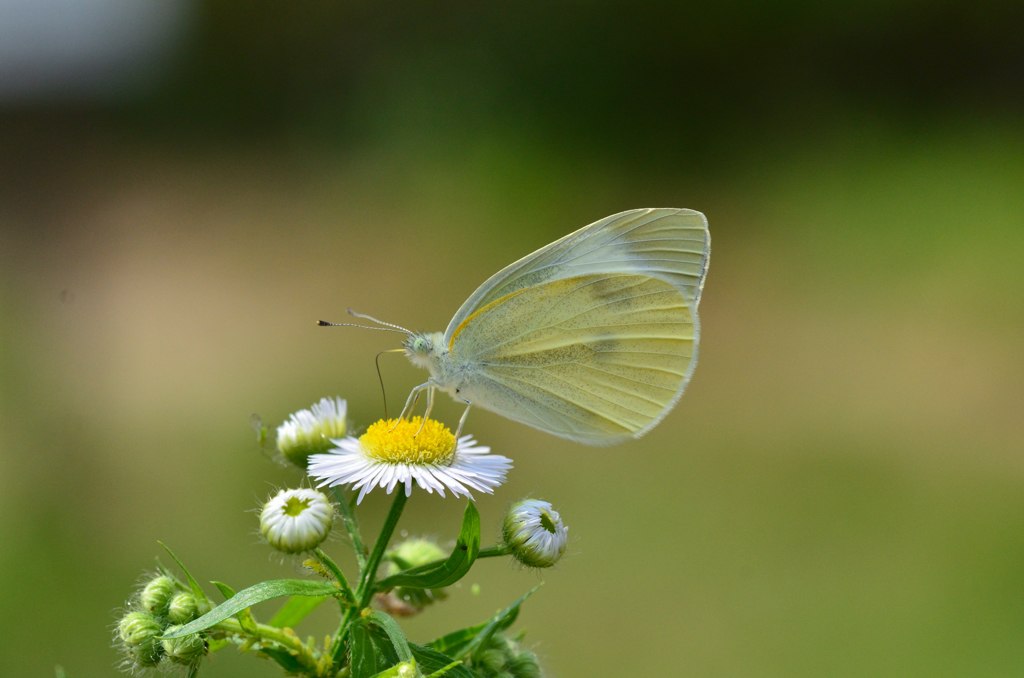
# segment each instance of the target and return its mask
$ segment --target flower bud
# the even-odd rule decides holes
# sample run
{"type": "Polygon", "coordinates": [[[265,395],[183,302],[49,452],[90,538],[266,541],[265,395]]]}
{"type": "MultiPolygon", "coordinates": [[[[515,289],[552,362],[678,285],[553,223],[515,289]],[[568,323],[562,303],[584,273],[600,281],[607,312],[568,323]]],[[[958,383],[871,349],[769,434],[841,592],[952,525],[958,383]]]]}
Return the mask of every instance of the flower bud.
{"type": "MultiPolygon", "coordinates": [[[[205,656],[208,647],[205,638],[199,633],[175,638],[162,640],[162,645],[164,652],[171,661],[178,664],[188,666],[194,666],[205,656]]],[[[170,633],[180,628],[180,625],[173,625],[166,628],[166,633],[170,633]]]]}
{"type": "Polygon", "coordinates": [[[507,671],[516,678],[541,678],[541,670],[536,655],[528,651],[523,651],[510,660],[507,665],[507,671]]]}
{"type": "Polygon", "coordinates": [[[334,507],[323,493],[316,490],[303,488],[282,490],[265,504],[260,517],[261,532],[271,546],[280,551],[293,554],[314,549],[326,539],[333,525],[334,507]]]}
{"type": "Polygon", "coordinates": [[[161,658],[162,647],[159,639],[162,632],[162,627],[155,617],[146,612],[134,611],[125,615],[119,623],[118,632],[130,659],[140,666],[147,667],[157,666],[161,658]]]}
{"type": "Polygon", "coordinates": [[[277,446],[282,455],[291,463],[305,470],[308,457],[313,454],[326,452],[335,446],[330,440],[344,438],[347,428],[346,424],[347,402],[340,398],[323,398],[309,409],[304,409],[294,413],[277,430],[277,446]]]}
{"type": "Polygon", "coordinates": [[[140,602],[145,609],[157,616],[166,616],[171,599],[177,590],[173,580],[166,576],[158,576],[146,584],[140,595],[140,602]]]}
{"type": "Polygon", "coordinates": [[[173,624],[185,624],[199,616],[199,610],[198,603],[195,597],[191,592],[179,591],[171,598],[168,613],[168,617],[173,624]]]}
{"type": "Polygon", "coordinates": [[[567,529],[563,524],[558,513],[553,510],[550,503],[534,499],[525,499],[514,504],[507,512],[503,526],[503,538],[512,555],[521,563],[529,567],[544,568],[553,566],[564,554],[567,541],[567,529]]]}
{"type": "MultiPolygon", "coordinates": [[[[387,575],[392,575],[404,570],[446,558],[448,554],[433,541],[425,538],[411,538],[399,543],[395,548],[385,555],[388,560],[387,575]]],[[[433,602],[446,598],[447,594],[444,589],[423,589],[398,587],[388,595],[394,598],[388,601],[380,601],[386,610],[398,616],[411,616],[419,613],[425,607],[433,602]]]]}

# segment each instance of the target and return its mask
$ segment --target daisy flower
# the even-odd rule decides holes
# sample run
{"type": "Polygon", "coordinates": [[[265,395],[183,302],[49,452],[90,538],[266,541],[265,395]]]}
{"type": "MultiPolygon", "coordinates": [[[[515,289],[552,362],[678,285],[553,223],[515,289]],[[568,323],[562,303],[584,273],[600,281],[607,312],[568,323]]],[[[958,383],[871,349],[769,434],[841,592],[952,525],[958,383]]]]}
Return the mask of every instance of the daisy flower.
{"type": "Polygon", "coordinates": [[[277,448],[287,460],[301,468],[305,468],[308,457],[313,454],[327,451],[332,447],[331,438],[342,438],[346,432],[347,403],[343,398],[323,398],[308,409],[300,410],[290,415],[289,420],[280,425],[277,430],[277,448]]]}
{"type": "Polygon", "coordinates": [[[309,459],[308,474],[321,481],[320,486],[349,484],[360,490],[357,503],[375,486],[384,487],[389,495],[398,484],[404,484],[406,496],[410,496],[414,482],[429,492],[437,491],[443,498],[446,488],[456,496],[471,496],[470,489],[488,493],[504,482],[511,460],[502,456],[490,454],[490,447],[478,446],[472,436],[463,436],[457,440],[446,426],[434,420],[415,417],[410,420],[382,420],[370,426],[366,433],[357,439],[350,436],[332,441],[338,446],[327,454],[315,454],[309,459]]]}
{"type": "Polygon", "coordinates": [[[506,515],[503,526],[504,542],[514,557],[527,567],[545,568],[553,566],[563,555],[567,544],[567,528],[562,522],[558,512],[554,511],[550,503],[534,499],[525,499],[511,506],[506,515]]]}

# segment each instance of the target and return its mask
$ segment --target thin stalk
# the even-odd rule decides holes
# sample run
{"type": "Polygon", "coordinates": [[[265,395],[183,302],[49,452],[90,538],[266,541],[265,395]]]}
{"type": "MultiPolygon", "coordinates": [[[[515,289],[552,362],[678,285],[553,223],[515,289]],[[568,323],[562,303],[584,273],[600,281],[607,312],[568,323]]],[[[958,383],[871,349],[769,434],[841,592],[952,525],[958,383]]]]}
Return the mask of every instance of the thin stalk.
{"type": "Polygon", "coordinates": [[[339,665],[345,649],[345,642],[349,626],[370,603],[374,592],[376,573],[399,520],[408,498],[402,489],[399,489],[372,551],[363,570],[356,593],[357,605],[346,609],[332,643],[331,652],[335,665],[339,665]]]}
{"type": "Polygon", "coordinates": [[[358,521],[352,508],[348,501],[344,491],[340,486],[336,486],[332,489],[338,502],[343,523],[348,533],[353,546],[361,573],[365,570],[367,562],[367,550],[361,536],[358,521]]]}
{"type": "Polygon", "coordinates": [[[316,548],[313,553],[317,558],[332,574],[340,586],[345,597],[350,605],[355,603],[355,596],[348,583],[347,579],[336,563],[325,553],[320,548],[316,548]]]}
{"type": "Polygon", "coordinates": [[[511,554],[511,548],[505,544],[500,544],[495,546],[489,547],[482,549],[478,552],[477,559],[505,556],[511,554]]]}
{"type": "Polygon", "coordinates": [[[298,637],[292,634],[284,633],[282,629],[263,624],[257,624],[257,634],[252,634],[246,631],[236,619],[228,618],[211,627],[211,629],[219,630],[229,633],[273,641],[296,653],[296,659],[306,668],[315,669],[317,665],[317,659],[301,641],[298,637]]]}

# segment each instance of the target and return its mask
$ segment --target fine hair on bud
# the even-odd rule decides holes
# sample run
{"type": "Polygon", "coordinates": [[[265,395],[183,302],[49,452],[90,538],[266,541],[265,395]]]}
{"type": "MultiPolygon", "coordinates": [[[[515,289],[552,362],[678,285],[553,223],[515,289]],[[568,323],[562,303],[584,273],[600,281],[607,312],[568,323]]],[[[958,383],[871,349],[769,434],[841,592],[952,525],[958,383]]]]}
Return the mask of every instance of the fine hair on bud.
{"type": "Polygon", "coordinates": [[[186,624],[199,616],[199,607],[198,602],[193,593],[186,591],[178,591],[171,599],[167,615],[169,620],[175,624],[186,624]]]}
{"type": "MultiPolygon", "coordinates": [[[[197,633],[176,638],[166,639],[162,641],[163,650],[167,657],[174,663],[185,666],[195,666],[207,654],[208,644],[202,634],[197,633]]],[[[181,625],[173,625],[166,628],[166,633],[170,633],[179,629],[181,625]]]]}
{"type": "Polygon", "coordinates": [[[161,624],[150,612],[140,611],[130,611],[120,621],[118,625],[118,634],[129,661],[136,666],[147,668],[158,665],[162,657],[163,648],[160,639],[163,629],[161,624]]]}
{"type": "Polygon", "coordinates": [[[139,601],[142,606],[153,615],[160,617],[167,615],[171,600],[177,590],[175,583],[170,577],[162,575],[154,578],[144,585],[139,597],[139,601]]]}

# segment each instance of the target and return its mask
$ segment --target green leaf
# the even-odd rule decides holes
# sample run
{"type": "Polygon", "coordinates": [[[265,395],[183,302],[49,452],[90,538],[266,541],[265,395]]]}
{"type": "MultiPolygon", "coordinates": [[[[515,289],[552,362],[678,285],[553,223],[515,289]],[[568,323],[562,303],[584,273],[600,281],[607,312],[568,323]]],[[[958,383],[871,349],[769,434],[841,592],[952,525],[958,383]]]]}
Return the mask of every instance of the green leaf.
{"type": "Polygon", "coordinates": [[[55,665],[55,674],[56,678],[68,678],[67,674],[64,669],[61,665],[55,665]]]}
{"type": "Polygon", "coordinates": [[[459,659],[471,654],[475,656],[486,644],[489,639],[496,633],[509,627],[518,614],[519,608],[524,601],[542,586],[543,581],[510,606],[493,617],[477,634],[469,643],[454,654],[454,658],[459,659]]]}
{"type": "Polygon", "coordinates": [[[258,651],[267,656],[281,666],[287,672],[293,674],[298,674],[303,672],[306,668],[299,662],[297,658],[284,649],[276,647],[263,647],[258,651]]]}
{"type": "Polygon", "coordinates": [[[365,617],[367,623],[373,623],[382,629],[388,636],[400,662],[407,662],[411,661],[412,657],[408,641],[403,631],[395,619],[383,612],[379,611],[373,611],[365,617]]]}
{"type": "Polygon", "coordinates": [[[447,669],[442,675],[446,678],[482,678],[479,673],[459,663],[450,656],[431,648],[410,644],[411,651],[423,673],[434,672],[433,675],[442,670],[447,669]],[[453,663],[457,664],[453,668],[449,668],[453,663]]]}
{"type": "Polygon", "coordinates": [[[350,678],[371,678],[399,663],[393,645],[386,634],[374,632],[366,623],[355,623],[350,630],[350,678]]]}
{"type": "MultiPolygon", "coordinates": [[[[242,609],[235,615],[243,629],[250,634],[256,634],[258,630],[256,621],[249,608],[242,609]]],[[[228,601],[236,595],[234,590],[226,584],[216,581],[211,581],[228,601]]]]}
{"type": "Polygon", "coordinates": [[[312,597],[306,596],[293,596],[281,607],[269,621],[269,625],[280,628],[293,627],[319,606],[323,601],[328,600],[327,596],[312,597]]]}
{"type": "Polygon", "coordinates": [[[170,549],[164,543],[157,541],[167,552],[176,563],[185,575],[189,583],[193,593],[197,599],[209,603],[209,599],[205,593],[184,565],[170,549]]]}
{"type": "MultiPolygon", "coordinates": [[[[358,623],[352,626],[351,663],[352,670],[351,678],[372,678],[378,674],[386,671],[400,662],[391,639],[382,629],[374,624],[358,623]]],[[[408,647],[420,670],[425,674],[435,673],[449,666],[455,661],[452,657],[432,649],[409,643],[408,647]]],[[[446,678],[482,678],[481,674],[460,664],[442,674],[446,678]]]]}
{"type": "MultiPolygon", "coordinates": [[[[459,652],[466,646],[486,627],[489,622],[484,622],[477,625],[462,629],[445,635],[427,644],[428,647],[440,652],[451,655],[455,655],[459,652]]],[[[516,614],[513,615],[509,625],[514,621],[516,614]]]]}
{"type": "Polygon", "coordinates": [[[331,583],[304,580],[286,579],[263,582],[243,590],[208,613],[182,627],[171,634],[166,634],[162,637],[167,639],[185,636],[204,630],[222,621],[255,604],[278,597],[295,595],[308,596],[340,595],[340,590],[331,583]]]}
{"type": "Polygon", "coordinates": [[[453,584],[467,574],[478,556],[480,548],[480,517],[474,503],[470,500],[464,513],[463,522],[455,548],[447,560],[439,563],[433,563],[403,571],[377,582],[376,589],[382,591],[397,587],[428,589],[444,588],[453,584]]]}

